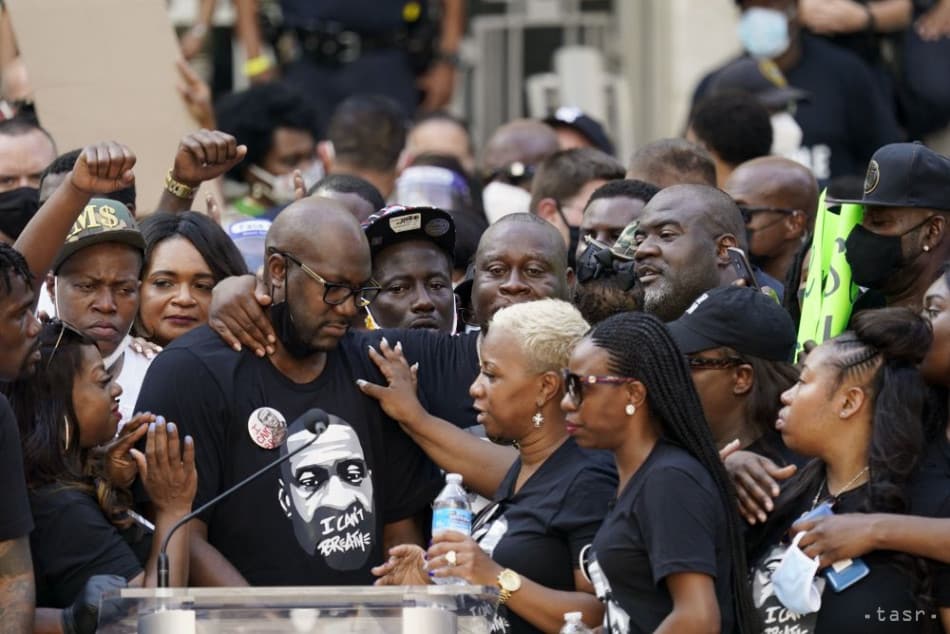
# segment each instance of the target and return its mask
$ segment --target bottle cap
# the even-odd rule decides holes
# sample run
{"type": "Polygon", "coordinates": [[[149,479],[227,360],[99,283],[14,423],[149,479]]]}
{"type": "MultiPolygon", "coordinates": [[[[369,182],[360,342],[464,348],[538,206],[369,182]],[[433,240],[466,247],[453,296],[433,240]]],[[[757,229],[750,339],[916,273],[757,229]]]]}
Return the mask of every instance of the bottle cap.
{"type": "Polygon", "coordinates": [[[448,483],[461,484],[463,479],[461,474],[455,473],[446,473],[446,482],[448,483]]]}

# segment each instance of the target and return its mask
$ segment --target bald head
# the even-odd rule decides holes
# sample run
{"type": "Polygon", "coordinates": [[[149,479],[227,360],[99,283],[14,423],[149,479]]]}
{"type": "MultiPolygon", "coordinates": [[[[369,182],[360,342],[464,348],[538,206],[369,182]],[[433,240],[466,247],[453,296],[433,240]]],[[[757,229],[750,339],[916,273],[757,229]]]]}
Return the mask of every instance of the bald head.
{"type": "Polygon", "coordinates": [[[266,247],[268,253],[272,250],[288,252],[307,263],[351,261],[355,264],[363,264],[357,260],[365,260],[365,269],[370,268],[370,252],[368,243],[360,224],[349,210],[339,201],[313,195],[291,204],[276,217],[267,234],[266,247]]]}
{"type": "Polygon", "coordinates": [[[644,208],[644,215],[649,211],[656,208],[671,209],[678,215],[680,220],[691,225],[696,224],[704,228],[712,237],[728,234],[734,235],[739,247],[746,251],[745,228],[741,213],[736,204],[726,193],[712,186],[688,184],[670,186],[660,191],[644,208]]]}
{"type": "Polygon", "coordinates": [[[676,184],[696,184],[713,186],[717,184],[715,163],[711,155],[701,147],[683,139],[672,138],[659,140],[643,146],[636,151],[631,158],[626,177],[630,179],[645,181],[662,189],[676,184]]]}
{"type": "Polygon", "coordinates": [[[496,247],[500,242],[508,241],[510,236],[516,234],[531,233],[545,246],[553,266],[562,271],[567,267],[567,252],[564,242],[556,228],[546,221],[533,214],[525,213],[515,213],[503,217],[493,224],[482,234],[475,257],[477,261],[486,250],[496,247]]]}
{"type": "Polygon", "coordinates": [[[743,206],[772,206],[803,211],[811,221],[817,211],[818,187],[815,177],[809,169],[797,162],[778,156],[768,156],[754,159],[743,163],[738,166],[727,181],[724,188],[733,199],[743,206]]]}
{"type": "Polygon", "coordinates": [[[482,159],[482,169],[486,174],[504,167],[514,162],[521,162],[528,165],[536,165],[559,149],[558,137],[554,130],[543,122],[527,119],[519,119],[501,126],[492,134],[485,147],[482,159]]]}

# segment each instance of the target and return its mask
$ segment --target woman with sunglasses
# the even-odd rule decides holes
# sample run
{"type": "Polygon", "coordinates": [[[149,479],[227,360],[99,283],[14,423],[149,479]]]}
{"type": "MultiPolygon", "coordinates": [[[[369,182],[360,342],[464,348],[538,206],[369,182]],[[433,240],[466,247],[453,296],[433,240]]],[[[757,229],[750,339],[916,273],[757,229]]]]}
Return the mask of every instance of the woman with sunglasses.
{"type": "Polygon", "coordinates": [[[604,320],[579,342],[571,354],[566,373],[567,392],[562,401],[568,431],[580,446],[612,451],[620,480],[615,502],[584,558],[586,571],[606,606],[604,632],[755,632],[746,578],[744,545],[734,500],[736,496],[717,452],[683,356],[664,325],[654,317],[640,313],[623,313],[604,320]]]}
{"type": "MultiPolygon", "coordinates": [[[[71,605],[92,575],[119,575],[131,586],[156,587],[158,547],[172,525],[190,511],[196,487],[193,444],[189,436],[180,441],[175,425],[146,414],[148,421],[145,454],[132,449],[132,456],[146,490],[157,511],[153,535],[143,531],[130,512],[131,494],[112,485],[102,466],[93,459],[93,449],[114,438],[119,420],[118,401],[121,389],[106,369],[94,342],[61,321],[44,324],[39,339],[40,361],[35,375],[6,385],[4,389],[19,423],[25,468],[35,526],[31,540],[38,606],[37,617],[37,627],[60,627],[63,609],[71,605]]],[[[177,532],[169,547],[171,586],[186,586],[188,574],[187,529],[177,532]]]]}
{"type": "MultiPolygon", "coordinates": [[[[548,299],[508,306],[495,313],[480,348],[480,373],[470,389],[479,420],[490,439],[516,444],[517,458],[496,486],[493,502],[475,519],[472,537],[450,532],[437,535],[427,554],[417,547],[402,545],[390,550],[390,560],[373,570],[381,584],[429,583],[429,576],[459,578],[476,585],[499,586],[502,604],[493,632],[529,633],[558,631],[565,612],[582,611],[587,624],[597,624],[604,610],[578,568],[580,550],[589,544],[607,510],[616,482],[607,456],[583,450],[568,436],[559,403],[564,391],[561,372],[573,343],[589,328],[576,309],[564,301],[548,299]]],[[[445,421],[431,418],[416,401],[414,409],[396,402],[416,399],[407,364],[395,352],[384,348],[385,358],[374,355],[391,387],[370,389],[391,416],[402,423],[411,418],[409,428],[428,428],[423,447],[441,468],[462,474],[465,481],[484,481],[485,463],[478,459],[487,443],[445,421]]]]}
{"type": "MultiPolygon", "coordinates": [[[[925,443],[926,422],[933,417],[933,396],[917,367],[932,343],[929,324],[908,309],[891,308],[861,312],[852,319],[852,330],[807,351],[799,381],[782,395],[783,406],[776,424],[789,448],[814,459],[783,486],[769,520],[748,532],[750,560],[757,562],[753,590],[760,613],[776,625],[784,616],[782,608],[798,599],[777,604],[769,591],[779,577],[772,571],[785,538],[795,536],[792,548],[804,549],[806,557],[820,556],[823,565],[846,560],[828,558],[811,534],[820,520],[798,520],[804,514],[828,509],[834,514],[824,519],[834,520],[845,514],[864,514],[864,524],[874,525],[879,513],[904,514],[917,511],[914,490],[925,443]]],[[[799,617],[796,622],[814,634],[828,633],[925,632],[937,615],[931,611],[933,583],[928,561],[897,553],[898,543],[863,549],[858,560],[821,571],[810,584],[820,596],[820,604],[812,612],[799,617]],[[889,615],[905,613],[923,616],[895,621],[889,615]]],[[[947,475],[942,475],[942,486],[931,487],[931,506],[946,503],[947,475]]],[[[861,541],[861,530],[853,531],[850,539],[861,541]]]]}

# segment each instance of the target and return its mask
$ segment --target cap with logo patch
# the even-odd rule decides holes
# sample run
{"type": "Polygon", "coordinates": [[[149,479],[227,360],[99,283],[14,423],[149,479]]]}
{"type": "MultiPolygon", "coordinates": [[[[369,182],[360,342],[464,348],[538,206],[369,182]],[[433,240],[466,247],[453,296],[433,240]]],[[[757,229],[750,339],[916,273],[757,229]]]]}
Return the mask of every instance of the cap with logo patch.
{"type": "Polygon", "coordinates": [[[104,242],[116,242],[126,244],[144,253],[146,247],[144,239],[133,216],[125,204],[111,199],[93,198],[88,203],[71,228],[64,244],[52,265],[52,269],[55,274],[63,263],[79,250],[104,242]]]}
{"type": "Polygon", "coordinates": [[[868,206],[923,208],[950,211],[950,159],[932,150],[919,142],[909,143],[896,143],[883,146],[875,152],[869,163],[865,178],[863,198],[856,200],[829,199],[828,204],[860,204],[868,206]]]}
{"type": "Polygon", "coordinates": [[[386,207],[368,218],[362,226],[370,244],[371,254],[374,256],[384,249],[395,244],[412,240],[424,240],[432,242],[453,259],[455,244],[455,226],[451,214],[434,207],[408,207],[396,205],[386,207]]]}
{"type": "Polygon", "coordinates": [[[719,347],[730,347],[740,354],[775,361],[790,361],[796,344],[796,328],[789,314],[777,302],[760,291],[745,287],[727,286],[710,290],[702,294],[679,319],[666,324],[683,354],[691,354],[719,347]]]}

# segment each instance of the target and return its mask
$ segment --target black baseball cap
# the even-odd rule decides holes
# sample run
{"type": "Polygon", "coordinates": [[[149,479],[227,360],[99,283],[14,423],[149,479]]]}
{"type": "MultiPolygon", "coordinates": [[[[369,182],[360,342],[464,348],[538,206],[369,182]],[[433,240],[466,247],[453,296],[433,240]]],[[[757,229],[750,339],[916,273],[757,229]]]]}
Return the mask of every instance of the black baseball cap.
{"type": "Polygon", "coordinates": [[[601,124],[578,108],[569,106],[562,106],[544,120],[546,124],[554,128],[561,127],[568,127],[574,129],[588,140],[596,148],[609,155],[613,156],[615,151],[614,145],[601,124]]]}
{"type": "Polygon", "coordinates": [[[411,240],[425,240],[433,243],[448,255],[451,260],[454,256],[455,240],[455,225],[452,216],[445,211],[434,207],[409,207],[398,205],[393,205],[384,208],[377,213],[370,216],[364,224],[363,228],[369,242],[372,256],[392,245],[411,240]]]}
{"type": "Polygon", "coordinates": [[[146,248],[145,241],[133,216],[127,206],[116,200],[100,198],[91,198],[70,229],[63,246],[52,263],[52,269],[55,274],[65,261],[76,252],[87,247],[104,242],[116,242],[125,244],[143,253],[146,248]]]}
{"type": "Polygon", "coordinates": [[[795,326],[789,314],[774,300],[760,291],[745,287],[727,286],[710,290],[702,294],[679,319],[667,324],[672,335],[683,354],[691,354],[719,347],[730,347],[740,354],[772,361],[790,361],[796,344],[797,335],[795,326]]]}
{"type": "Polygon", "coordinates": [[[896,143],[883,146],[874,153],[868,165],[864,185],[864,196],[858,200],[845,200],[839,199],[827,200],[829,204],[859,204],[871,206],[923,208],[950,211],[950,159],[932,150],[919,142],[907,143],[896,143]]]}
{"type": "Polygon", "coordinates": [[[749,57],[743,57],[728,64],[716,74],[710,83],[709,94],[714,95],[726,92],[740,91],[752,94],[769,110],[783,110],[790,104],[810,99],[809,93],[789,85],[781,71],[773,61],[766,59],[759,60],[749,57]]]}

